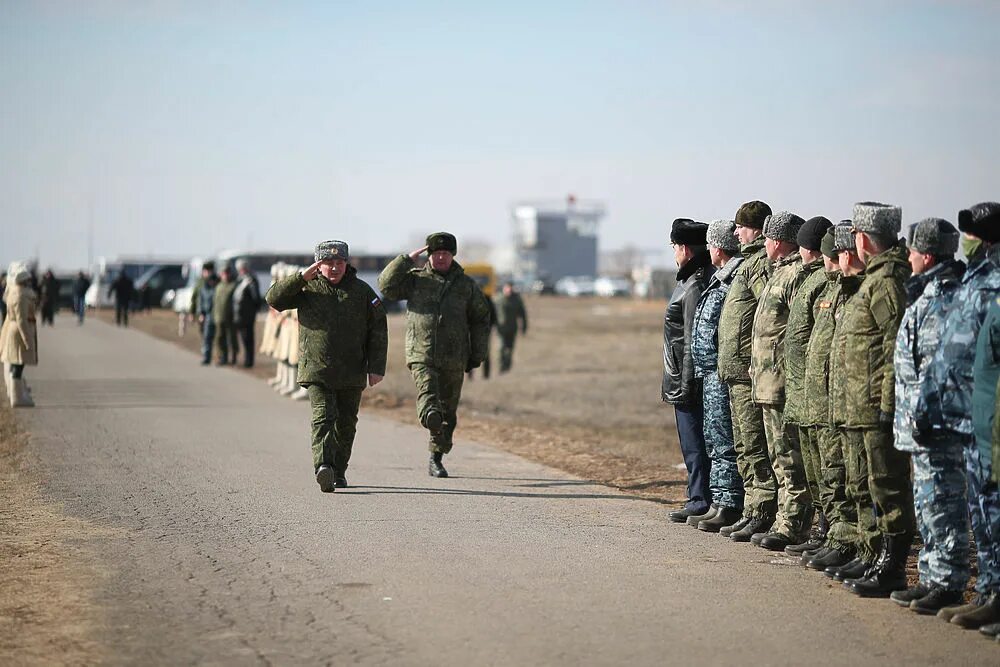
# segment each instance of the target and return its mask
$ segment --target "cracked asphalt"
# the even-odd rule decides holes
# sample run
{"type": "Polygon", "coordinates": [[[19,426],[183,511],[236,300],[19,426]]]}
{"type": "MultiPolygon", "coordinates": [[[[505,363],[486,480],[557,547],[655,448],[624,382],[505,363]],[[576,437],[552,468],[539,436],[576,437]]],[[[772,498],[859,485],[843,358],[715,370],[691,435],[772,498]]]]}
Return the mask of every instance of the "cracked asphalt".
{"type": "Polygon", "coordinates": [[[23,413],[48,497],[63,502],[67,513],[111,529],[83,546],[109,573],[93,583],[104,621],[99,639],[111,664],[552,665],[772,664],[878,665],[998,664],[1000,646],[973,633],[900,609],[886,600],[860,600],[781,556],[666,522],[665,508],[462,439],[446,462],[454,477],[443,481],[427,477],[425,434],[418,428],[362,415],[347,490],[322,495],[312,478],[308,441],[308,406],[279,397],[260,381],[234,370],[200,367],[195,357],[174,346],[92,320],[78,328],[65,316],[39,334],[42,365],[28,372],[38,407],[23,413]]]}

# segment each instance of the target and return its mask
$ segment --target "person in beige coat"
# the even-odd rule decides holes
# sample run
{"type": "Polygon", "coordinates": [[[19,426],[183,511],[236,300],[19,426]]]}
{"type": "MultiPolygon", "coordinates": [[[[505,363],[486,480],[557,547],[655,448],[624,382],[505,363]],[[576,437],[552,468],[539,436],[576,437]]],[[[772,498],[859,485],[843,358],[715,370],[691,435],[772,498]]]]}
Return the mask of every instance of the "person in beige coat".
{"type": "Polygon", "coordinates": [[[23,374],[25,365],[38,365],[36,311],[38,298],[36,292],[30,287],[30,273],[26,265],[16,262],[10,265],[8,272],[8,283],[3,297],[7,307],[7,316],[0,330],[0,361],[4,363],[6,391],[12,407],[32,407],[34,403],[25,383],[23,374]]]}

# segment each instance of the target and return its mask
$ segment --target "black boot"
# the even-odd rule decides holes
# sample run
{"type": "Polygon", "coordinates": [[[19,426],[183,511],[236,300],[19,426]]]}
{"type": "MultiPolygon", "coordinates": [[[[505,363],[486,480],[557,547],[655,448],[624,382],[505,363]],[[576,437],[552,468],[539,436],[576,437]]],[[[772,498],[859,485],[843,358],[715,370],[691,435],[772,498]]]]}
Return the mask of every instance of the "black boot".
{"type": "Polygon", "coordinates": [[[939,586],[934,586],[926,596],[913,600],[909,606],[911,610],[921,614],[930,615],[935,614],[943,608],[954,605],[961,602],[964,596],[964,592],[960,590],[949,590],[939,586]]]}
{"type": "Polygon", "coordinates": [[[704,512],[700,510],[693,510],[686,507],[668,513],[668,517],[672,522],[679,523],[686,523],[687,519],[691,516],[703,514],[704,512]]]}
{"type": "Polygon", "coordinates": [[[691,515],[686,518],[686,524],[696,528],[701,521],[710,519],[714,517],[718,510],[718,509],[713,503],[704,513],[691,515]]]}
{"type": "Polygon", "coordinates": [[[858,557],[845,564],[840,566],[826,568],[823,572],[828,577],[837,581],[841,581],[863,577],[866,572],[872,567],[872,562],[866,560],[860,557],[858,557]]]}
{"type": "Polygon", "coordinates": [[[720,507],[715,515],[709,519],[700,521],[697,526],[699,530],[707,532],[718,532],[725,527],[730,526],[738,522],[741,518],[741,511],[733,508],[720,507]]]}
{"type": "Polygon", "coordinates": [[[911,603],[927,595],[933,590],[932,586],[919,581],[916,585],[905,590],[895,591],[890,595],[890,600],[903,607],[910,607],[911,603]]]}
{"type": "Polygon", "coordinates": [[[993,593],[986,598],[980,606],[972,611],[956,615],[951,619],[951,623],[956,624],[968,629],[975,629],[986,625],[990,625],[1000,622],[1000,593],[993,593]]]}
{"type": "Polygon", "coordinates": [[[774,518],[769,516],[759,516],[753,518],[741,529],[730,534],[730,540],[737,542],[749,542],[753,535],[760,533],[766,533],[774,523],[774,518]]]}
{"type": "Polygon", "coordinates": [[[746,516],[742,516],[733,524],[722,527],[719,531],[720,535],[727,538],[733,533],[743,529],[751,520],[751,518],[746,516]]]}
{"type": "Polygon", "coordinates": [[[315,474],[316,480],[320,487],[322,492],[327,493],[331,493],[335,491],[335,474],[332,467],[326,464],[322,464],[316,471],[315,474]]]}
{"type": "Polygon", "coordinates": [[[1000,641],[1000,623],[994,623],[996,624],[984,625],[979,628],[979,632],[989,637],[993,637],[1000,641]]]}
{"type": "Polygon", "coordinates": [[[845,549],[835,548],[831,548],[821,555],[818,554],[806,562],[806,567],[818,571],[825,571],[829,568],[834,567],[839,567],[851,562],[853,554],[845,549]]]}
{"type": "Polygon", "coordinates": [[[432,408],[425,416],[424,425],[428,430],[432,436],[436,437],[440,436],[443,430],[444,422],[442,413],[432,408]]]}
{"type": "Polygon", "coordinates": [[[346,478],[345,472],[339,471],[335,473],[334,481],[336,488],[347,488],[348,484],[346,478]]]}
{"type": "Polygon", "coordinates": [[[431,453],[431,456],[429,462],[428,471],[430,476],[440,478],[448,478],[448,473],[442,463],[443,454],[439,452],[431,453]]]}
{"type": "Polygon", "coordinates": [[[822,547],[825,542],[829,527],[828,523],[824,514],[820,511],[817,525],[811,530],[807,540],[798,544],[790,545],[784,549],[788,555],[798,557],[804,556],[806,552],[815,551],[822,547]]]}
{"type": "Polygon", "coordinates": [[[886,597],[894,591],[907,589],[905,566],[912,539],[909,535],[901,535],[889,536],[883,536],[883,544],[882,553],[874,569],[861,579],[853,581],[845,581],[844,586],[852,592],[863,597],[886,597]]]}

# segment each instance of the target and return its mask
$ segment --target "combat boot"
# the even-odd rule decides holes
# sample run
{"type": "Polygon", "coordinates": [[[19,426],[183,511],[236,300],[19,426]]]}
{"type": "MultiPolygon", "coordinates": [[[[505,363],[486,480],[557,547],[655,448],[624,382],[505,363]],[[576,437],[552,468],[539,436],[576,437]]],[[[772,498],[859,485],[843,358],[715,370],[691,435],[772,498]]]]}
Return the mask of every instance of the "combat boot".
{"type": "Polygon", "coordinates": [[[935,614],[943,608],[954,605],[962,601],[963,597],[963,591],[959,590],[949,590],[939,586],[935,586],[924,596],[911,602],[908,608],[917,613],[927,615],[935,614]]]}
{"type": "Polygon", "coordinates": [[[824,546],[816,550],[804,552],[800,558],[800,564],[807,567],[812,560],[826,555],[833,547],[824,546]]]}
{"type": "Polygon", "coordinates": [[[872,563],[858,557],[841,566],[831,567],[826,568],[823,572],[826,576],[836,581],[843,581],[863,577],[868,570],[872,567],[872,563]]]}
{"type": "Polygon", "coordinates": [[[1000,593],[992,593],[984,600],[982,605],[975,609],[966,613],[958,614],[952,617],[950,622],[968,629],[973,629],[1000,622],[1000,593]]]}
{"type": "Polygon", "coordinates": [[[739,542],[749,542],[753,536],[759,533],[763,535],[774,524],[774,518],[767,516],[759,516],[752,518],[742,529],[732,532],[729,537],[732,541],[739,542]]]}
{"type": "Polygon", "coordinates": [[[335,491],[335,475],[332,467],[326,464],[322,464],[316,471],[316,479],[322,492],[327,493],[331,493],[335,491]]]}
{"type": "Polygon", "coordinates": [[[719,531],[720,535],[727,538],[733,533],[743,529],[751,520],[751,518],[746,516],[741,516],[735,523],[722,527],[719,531]]]}
{"type": "Polygon", "coordinates": [[[720,507],[715,515],[711,518],[698,523],[697,528],[702,531],[709,532],[720,532],[724,527],[729,527],[741,520],[741,511],[733,508],[724,507],[720,507]]]}
{"type": "Polygon", "coordinates": [[[949,623],[955,616],[971,612],[983,605],[987,597],[982,594],[977,594],[970,603],[963,605],[942,608],[937,614],[937,617],[949,623]]]}
{"type": "Polygon", "coordinates": [[[927,595],[933,590],[933,586],[927,584],[919,581],[916,585],[905,590],[895,591],[890,595],[890,600],[903,607],[910,607],[911,603],[927,595]]]}
{"type": "Polygon", "coordinates": [[[995,624],[985,625],[979,628],[979,632],[989,637],[993,637],[1000,641],[1000,623],[993,623],[995,624]]]}
{"type": "Polygon", "coordinates": [[[442,413],[435,409],[431,409],[425,416],[424,424],[432,436],[437,437],[441,435],[444,425],[444,421],[442,413]]]}
{"type": "Polygon", "coordinates": [[[896,590],[905,590],[907,586],[905,566],[912,538],[906,535],[896,535],[894,536],[884,536],[882,552],[876,567],[863,578],[851,581],[845,581],[844,585],[850,591],[863,597],[886,597],[896,590]]]}
{"type": "Polygon", "coordinates": [[[799,544],[790,545],[784,549],[788,555],[798,557],[802,556],[809,551],[816,551],[824,545],[828,531],[829,526],[824,513],[820,512],[818,522],[816,526],[812,528],[807,539],[799,544]]]}
{"type": "Polygon", "coordinates": [[[428,471],[430,476],[440,478],[446,478],[449,476],[447,471],[444,467],[442,463],[443,454],[439,452],[436,452],[431,454],[429,462],[428,471]]]}
{"type": "Polygon", "coordinates": [[[687,525],[694,527],[697,527],[699,523],[704,520],[708,520],[714,517],[718,511],[718,508],[714,504],[710,506],[706,512],[699,514],[689,515],[686,520],[687,525]]]}
{"type": "Polygon", "coordinates": [[[345,472],[335,472],[334,483],[336,488],[348,488],[348,483],[346,477],[345,472]]]}
{"type": "Polygon", "coordinates": [[[668,517],[671,522],[680,523],[686,523],[688,517],[702,513],[683,506],[681,509],[672,511],[668,513],[668,517]]]}
{"type": "Polygon", "coordinates": [[[783,551],[795,541],[796,539],[779,532],[772,532],[765,535],[760,541],[758,546],[771,551],[783,551]]]}
{"type": "Polygon", "coordinates": [[[825,553],[816,555],[808,560],[805,564],[808,568],[818,571],[824,572],[829,568],[844,566],[852,560],[853,553],[846,549],[830,547],[825,553]]]}

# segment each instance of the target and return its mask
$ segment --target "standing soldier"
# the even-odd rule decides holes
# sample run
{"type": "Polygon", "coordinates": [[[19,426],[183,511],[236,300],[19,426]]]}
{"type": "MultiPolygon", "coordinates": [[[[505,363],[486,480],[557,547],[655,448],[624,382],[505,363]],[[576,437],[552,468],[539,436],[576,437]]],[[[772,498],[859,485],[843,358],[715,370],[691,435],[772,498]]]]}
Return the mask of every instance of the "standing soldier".
{"type": "Polygon", "coordinates": [[[428,470],[431,477],[448,477],[442,462],[443,456],[452,450],[457,413],[465,372],[482,364],[487,353],[490,324],[489,304],[477,284],[454,259],[457,252],[457,239],[449,233],[440,232],[428,235],[426,246],[393,260],[379,276],[379,287],[386,299],[407,300],[406,360],[417,388],[417,407],[420,424],[430,432],[430,458],[428,470]],[[415,262],[426,251],[430,257],[424,267],[418,269],[415,262]]]}
{"type": "Polygon", "coordinates": [[[819,484],[820,460],[818,444],[812,437],[812,431],[804,425],[802,414],[804,410],[806,350],[813,327],[816,300],[828,284],[824,256],[821,250],[822,239],[833,224],[827,218],[820,216],[806,221],[798,231],[797,241],[802,262],[798,279],[799,285],[790,303],[784,342],[785,401],[783,416],[786,428],[794,432],[798,439],[801,457],[814,515],[819,517],[817,530],[802,542],[787,546],[785,550],[789,555],[800,556],[806,551],[821,547],[826,536],[827,522],[823,511],[819,484]]]}
{"type": "Polygon", "coordinates": [[[235,363],[237,351],[237,338],[233,313],[233,296],[235,289],[235,284],[232,268],[228,265],[223,267],[221,274],[221,281],[216,285],[213,303],[213,318],[216,328],[216,343],[219,350],[219,358],[217,365],[227,365],[235,363]]]}
{"type": "Polygon", "coordinates": [[[346,472],[352,451],[362,394],[366,386],[376,386],[385,375],[388,337],[385,311],[375,291],[357,276],[355,268],[349,265],[349,248],[343,241],[327,241],[316,245],[315,262],[303,271],[277,281],[268,291],[266,299],[277,310],[297,309],[300,345],[298,383],[307,389],[312,409],[312,452],[315,477],[323,492],[333,492],[336,487],[347,487],[346,472]]]}
{"type": "Polygon", "coordinates": [[[51,269],[48,269],[43,275],[40,285],[40,300],[39,304],[41,313],[42,324],[47,324],[51,327],[54,323],[54,314],[58,304],[60,281],[56,279],[51,269]]]}
{"type": "Polygon", "coordinates": [[[500,374],[511,370],[513,349],[519,326],[521,335],[526,335],[528,325],[526,311],[521,295],[516,291],[511,281],[507,281],[503,284],[501,293],[494,300],[496,315],[496,326],[501,339],[500,368],[500,374]]]}
{"type": "Polygon", "coordinates": [[[242,257],[236,261],[238,277],[233,297],[233,310],[234,322],[243,351],[243,367],[248,368],[253,367],[255,351],[255,333],[256,315],[260,308],[261,301],[258,281],[250,269],[250,262],[242,257]]]}
{"type": "Polygon", "coordinates": [[[719,220],[710,223],[707,233],[707,244],[712,264],[716,268],[698,302],[695,313],[691,344],[695,378],[701,380],[703,393],[704,437],[710,464],[709,486],[712,500],[717,509],[715,516],[698,522],[697,529],[708,532],[717,532],[723,527],[734,524],[741,518],[744,498],[743,482],[738,471],[732,432],[729,391],[718,375],[718,324],[724,301],[736,272],[743,260],[739,253],[740,247],[735,235],[735,224],[731,221],[719,220]]]}
{"type": "Polygon", "coordinates": [[[770,207],[762,201],[752,201],[742,205],[737,212],[735,221],[737,237],[740,241],[744,261],[738,269],[724,304],[719,323],[719,375],[729,388],[737,462],[744,483],[745,499],[743,516],[736,524],[722,528],[719,533],[735,541],[749,541],[754,534],[770,529],[774,521],[777,502],[777,485],[768,455],[762,410],[753,402],[750,371],[753,320],[759,298],[769,277],[770,267],[764,247],[762,232],[765,220],[771,213],[770,207]]]}
{"type": "Polygon", "coordinates": [[[114,296],[115,304],[115,317],[116,325],[128,327],[129,310],[135,293],[135,287],[131,278],[122,270],[109,287],[108,294],[109,297],[114,296]]]}
{"type": "Polygon", "coordinates": [[[688,475],[687,494],[688,500],[683,508],[669,513],[670,520],[697,526],[700,521],[711,519],[718,509],[713,505],[709,485],[709,462],[706,450],[703,429],[704,416],[700,383],[695,376],[691,345],[695,312],[698,301],[714,271],[706,245],[707,224],[687,219],[675,219],[672,224],[670,238],[675,260],[679,268],[676,278],[677,282],[665,312],[663,353],[664,369],[661,392],[663,402],[673,405],[679,441],[688,475]]]}
{"type": "Polygon", "coordinates": [[[85,300],[86,294],[92,282],[83,271],[79,271],[73,282],[72,286],[73,308],[78,320],[78,325],[83,325],[86,309],[86,304],[85,300]]]}
{"type": "Polygon", "coordinates": [[[895,388],[893,364],[896,337],[906,304],[904,284],[911,272],[906,245],[898,239],[901,225],[901,208],[867,202],[854,205],[852,220],[857,255],[865,264],[865,276],[857,294],[845,305],[842,323],[845,344],[844,369],[847,381],[844,422],[852,455],[863,450],[868,466],[868,484],[875,514],[873,532],[861,538],[878,551],[877,561],[862,579],[845,581],[845,587],[860,596],[888,596],[892,591],[906,588],[906,560],[913,540],[914,518],[909,456],[893,447],[895,388]]]}
{"type": "Polygon", "coordinates": [[[781,212],[767,217],[764,225],[765,251],[772,266],[771,275],[760,296],[754,317],[752,347],[751,376],[754,402],[761,406],[769,455],[777,483],[778,507],[775,521],[770,531],[757,533],[750,538],[752,542],[766,549],[776,551],[805,542],[812,522],[812,506],[799,447],[797,430],[785,428],[784,411],[785,394],[784,347],[789,308],[801,278],[801,258],[798,252],[797,235],[805,221],[800,217],[788,212],[781,212]]]}
{"type": "MultiPolygon", "coordinates": [[[[977,594],[971,604],[944,608],[937,615],[945,620],[971,629],[1000,621],[1000,493],[996,484],[991,481],[991,453],[984,439],[986,432],[984,420],[975,419],[982,408],[976,405],[975,380],[976,343],[991,303],[1000,295],[1000,203],[986,202],[959,212],[959,230],[963,233],[962,248],[970,263],[946,319],[943,337],[923,377],[915,411],[915,436],[918,441],[926,439],[939,448],[959,449],[964,454],[967,477],[968,504],[978,558],[977,594]]],[[[954,558],[960,558],[968,543],[957,544],[954,558]]]]}
{"type": "Polygon", "coordinates": [[[193,288],[189,310],[191,317],[197,319],[202,337],[202,365],[210,365],[216,330],[214,315],[214,301],[215,289],[218,283],[218,277],[215,273],[215,266],[213,261],[205,261],[202,266],[201,276],[193,288]]]}
{"type": "Polygon", "coordinates": [[[960,285],[965,265],[953,259],[959,244],[959,232],[950,222],[930,217],[911,227],[910,264],[914,275],[906,282],[907,307],[897,335],[894,360],[896,406],[894,432],[896,449],[911,454],[913,473],[913,492],[918,525],[923,543],[918,560],[919,583],[906,590],[893,592],[890,597],[896,603],[923,614],[934,613],[944,607],[961,601],[970,573],[967,553],[954,547],[959,543],[967,544],[969,531],[964,463],[961,449],[935,447],[934,443],[914,438],[915,415],[914,410],[923,375],[941,341],[947,312],[960,285]]]}

